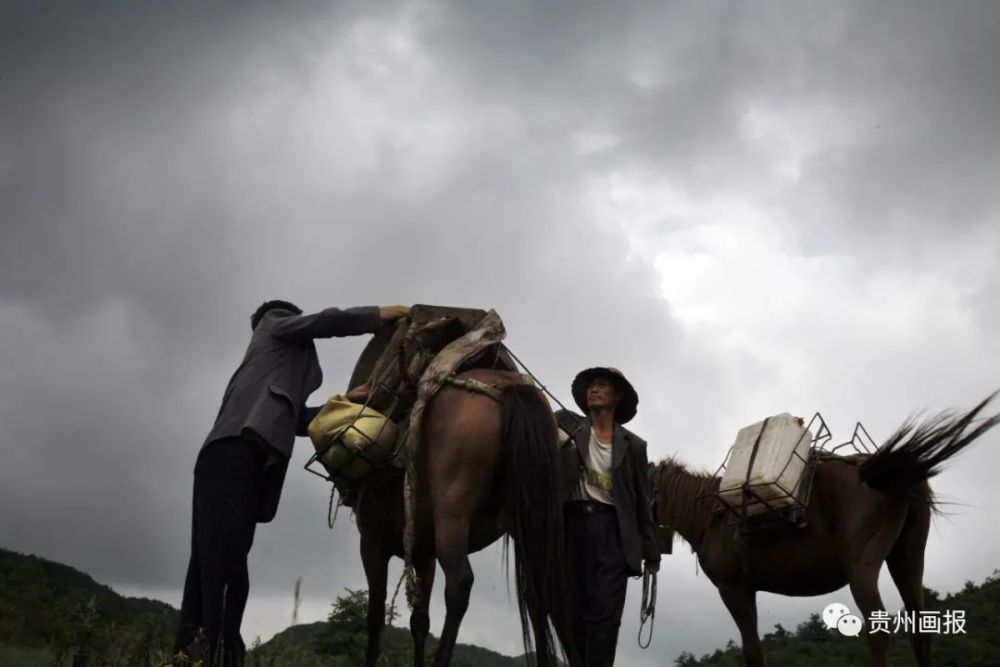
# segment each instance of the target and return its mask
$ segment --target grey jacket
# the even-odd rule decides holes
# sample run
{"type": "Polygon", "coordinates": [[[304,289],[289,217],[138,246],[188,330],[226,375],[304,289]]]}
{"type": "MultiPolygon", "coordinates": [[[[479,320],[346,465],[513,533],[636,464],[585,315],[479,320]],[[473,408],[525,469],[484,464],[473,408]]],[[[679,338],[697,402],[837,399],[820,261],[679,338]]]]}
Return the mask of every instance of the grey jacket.
{"type": "Polygon", "coordinates": [[[329,308],[311,315],[296,315],[287,310],[273,309],[265,314],[254,331],[244,359],[228,383],[215,422],[202,447],[222,438],[240,436],[268,444],[280,455],[278,463],[269,466],[266,496],[258,517],[261,522],[269,521],[275,513],[296,434],[306,436],[306,427],[317,410],[305,408],[306,398],[322,384],[322,373],[313,339],[374,333],[381,324],[378,306],[345,309],[329,308]]]}
{"type": "MultiPolygon", "coordinates": [[[[623,549],[628,567],[633,576],[642,575],[642,560],[660,562],[661,556],[655,534],[647,470],[648,463],[646,442],[620,425],[615,424],[612,444],[612,471],[613,493],[623,549]]],[[[589,456],[590,431],[588,418],[566,410],[556,412],[557,423],[572,437],[560,448],[563,488],[568,502],[577,488],[589,456]]]]}

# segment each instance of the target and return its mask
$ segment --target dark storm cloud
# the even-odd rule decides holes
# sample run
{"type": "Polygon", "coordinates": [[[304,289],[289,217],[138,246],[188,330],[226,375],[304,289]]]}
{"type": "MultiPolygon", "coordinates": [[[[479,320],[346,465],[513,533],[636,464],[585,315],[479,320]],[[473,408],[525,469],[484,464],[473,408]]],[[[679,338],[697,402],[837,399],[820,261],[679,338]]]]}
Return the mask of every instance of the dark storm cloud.
{"type": "Polygon", "coordinates": [[[995,38],[998,22],[995,4],[975,3],[960,6],[929,3],[890,9],[880,6],[859,10],[835,54],[826,54],[827,65],[820,70],[827,73],[811,85],[814,95],[831,88],[848,100],[865,103],[872,110],[863,131],[870,138],[866,144],[851,150],[835,150],[817,157],[804,170],[803,189],[814,194],[822,188],[823,196],[810,204],[824,226],[838,221],[855,230],[869,230],[902,244],[918,244],[921,235],[950,236],[995,225],[996,205],[992,181],[1000,166],[1000,75],[991,64],[1000,58],[1000,46],[995,38]]]}
{"type": "Polygon", "coordinates": [[[81,14],[82,7],[59,9],[22,8],[6,25],[2,54],[5,94],[0,102],[3,147],[11,168],[1,186],[5,208],[0,285],[4,299],[32,303],[60,325],[113,298],[125,299],[144,316],[157,320],[151,330],[159,331],[203,314],[202,300],[189,298],[191,287],[219,285],[222,290],[233,259],[222,252],[229,221],[221,195],[221,164],[211,148],[219,90],[243,74],[223,75],[227,69],[215,48],[225,48],[217,30],[226,26],[222,16],[151,15],[108,10],[105,14],[81,14]]]}
{"type": "Polygon", "coordinates": [[[238,313],[243,334],[254,296],[233,297],[253,258],[240,254],[226,191],[226,146],[213,142],[223,132],[230,98],[251,78],[254,41],[269,36],[267,16],[188,13],[171,4],[151,12],[132,6],[113,9],[19,7],[8,11],[0,41],[0,140],[5,168],[0,186],[4,222],[0,232],[0,299],[4,305],[5,345],[5,446],[26,454],[23,468],[5,468],[5,494],[19,500],[5,503],[4,532],[13,541],[76,562],[101,576],[156,582],[177,558],[171,547],[181,534],[178,510],[189,489],[177,473],[191,464],[169,465],[179,441],[196,443],[217,397],[197,399],[193,415],[177,387],[231,342],[207,336],[217,312],[238,313]],[[164,477],[184,490],[150,493],[164,477]]]}
{"type": "MultiPolygon", "coordinates": [[[[667,4],[547,3],[533,7],[485,2],[444,4],[300,6],[242,3],[238,11],[203,5],[6,8],[0,24],[0,406],[5,464],[0,470],[0,529],[6,545],[69,562],[106,581],[138,587],[178,588],[186,561],[193,459],[249,335],[248,313],[264,298],[291,298],[310,311],[329,305],[426,302],[497,308],[507,323],[510,345],[565,402],[571,376],[584,365],[610,362],[626,371],[643,396],[634,428],[649,439],[653,458],[677,452],[696,465],[715,465],[743,411],[815,398],[814,375],[867,358],[880,375],[858,373],[857,405],[907,407],[905,356],[871,352],[863,336],[847,337],[797,386],[801,368],[718,343],[679,323],[642,246],[670,243],[670,232],[706,222],[678,212],[628,228],[594,203],[605,178],[651,175],[694,201],[760,190],[781,204],[803,253],[868,251],[853,244],[863,232],[893,242],[891,265],[904,276],[926,265],[925,244],[949,243],[956,223],[978,240],[998,218],[990,178],[997,170],[996,12],[992,5],[667,4]],[[776,182],[771,170],[787,131],[810,140],[796,179],[776,182]],[[579,152],[596,135],[599,149],[579,152]]],[[[255,596],[280,595],[301,575],[312,598],[328,598],[362,580],[355,528],[343,514],[333,533],[324,528],[327,485],[301,471],[310,443],[300,440],[277,520],[259,531],[251,565],[255,596]]],[[[689,559],[667,564],[688,607],[669,609],[682,636],[659,637],[657,646],[715,646],[734,634],[706,581],[690,581],[689,559]]],[[[494,630],[493,609],[510,610],[494,553],[479,555],[468,637],[494,630]]],[[[313,400],[341,390],[364,339],[319,342],[326,381],[313,400]]],[[[995,272],[967,297],[982,332],[996,332],[995,272]]],[[[941,384],[978,391],[983,379],[967,368],[941,384]]],[[[913,356],[938,349],[919,336],[913,356]]],[[[890,427],[898,417],[865,407],[890,427]]],[[[996,457],[982,453],[977,475],[996,457]]]]}
{"type": "Polygon", "coordinates": [[[61,7],[22,6],[8,10],[0,43],[3,94],[0,98],[0,143],[6,168],[0,191],[5,206],[0,251],[0,293],[5,299],[32,302],[52,318],[72,317],[110,297],[128,299],[139,315],[156,322],[146,334],[161,333],[167,342],[180,327],[203,316],[209,303],[224,304],[254,258],[241,255],[229,184],[233,147],[226,143],[233,110],[263,88],[262,81],[272,70],[295,82],[316,38],[335,39],[332,23],[350,18],[349,12],[301,16],[263,4],[242,4],[238,13],[217,6],[169,4],[141,7],[129,2],[93,8],[70,3],[61,7]]]}
{"type": "MultiPolygon", "coordinates": [[[[461,168],[428,193],[392,198],[400,171],[393,153],[384,156],[360,188],[312,192],[254,191],[261,166],[233,159],[255,151],[229,144],[234,111],[254,106],[261,67],[296,91],[312,86],[321,75],[303,54],[337,40],[340,28],[314,33],[300,21],[257,12],[232,19],[174,11],[154,16],[111,12],[97,17],[24,13],[13,24],[3,60],[25,64],[8,76],[2,138],[11,168],[2,184],[8,222],[3,226],[2,297],[14,337],[7,337],[8,442],[26,450],[24,465],[41,481],[32,483],[45,502],[8,504],[4,522],[14,543],[74,562],[103,578],[163,586],[176,581],[182,566],[192,459],[247,336],[247,314],[262,298],[287,293],[312,308],[381,300],[493,305],[510,314],[510,329],[523,341],[561,327],[582,333],[589,324],[578,316],[580,301],[621,295],[620,314],[632,312],[632,299],[655,297],[654,275],[634,262],[622,261],[628,244],[614,233],[592,229],[573,201],[577,193],[561,178],[569,166],[543,125],[526,120],[501,135],[472,136],[461,146],[461,168]],[[59,405],[60,420],[54,422],[31,405],[59,405]],[[107,549],[123,533],[129,535],[129,548],[107,549]],[[30,46],[50,45],[40,56],[30,46]],[[528,162],[514,156],[535,153],[528,162]]],[[[250,143],[274,158],[292,182],[315,176],[293,162],[298,140],[292,120],[250,143]]],[[[286,570],[309,572],[324,565],[305,544],[299,555],[259,569],[261,585],[285,586],[286,570]]],[[[330,391],[341,389],[359,342],[321,345],[330,391]]],[[[322,508],[322,490],[308,486],[299,499],[292,485],[282,515],[305,517],[322,508]]],[[[626,320],[589,335],[606,348],[633,324],[626,320]]],[[[28,498],[25,477],[10,467],[5,493],[28,498]]],[[[568,377],[579,361],[558,363],[559,376],[568,377]]]]}
{"type": "Polygon", "coordinates": [[[466,83],[495,100],[516,99],[569,120],[575,127],[597,129],[621,136],[613,164],[652,164],[666,176],[706,195],[758,177],[761,159],[741,136],[740,122],[756,103],[779,112],[800,112],[822,104],[839,111],[809,131],[837,137],[845,124],[864,139],[862,145],[833,146],[807,158],[800,182],[786,193],[797,217],[815,233],[844,225],[896,236],[981,226],[993,204],[991,183],[1000,159],[1000,75],[993,65],[1000,57],[995,4],[982,2],[957,5],[934,3],[798,3],[758,3],[751,7],[735,3],[599,3],[584,9],[552,3],[539,12],[522,12],[494,3],[458,3],[428,25],[429,43],[449,54],[448,65],[465,76],[466,83]]]}

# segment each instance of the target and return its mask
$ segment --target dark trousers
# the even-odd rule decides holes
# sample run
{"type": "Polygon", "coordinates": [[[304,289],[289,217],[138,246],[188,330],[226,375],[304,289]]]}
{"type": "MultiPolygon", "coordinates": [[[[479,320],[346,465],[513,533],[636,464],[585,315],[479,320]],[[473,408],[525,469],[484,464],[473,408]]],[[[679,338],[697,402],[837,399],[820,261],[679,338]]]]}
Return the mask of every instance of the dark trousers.
{"type": "Polygon", "coordinates": [[[574,502],[567,504],[566,519],[569,590],[573,613],[573,630],[577,648],[587,665],[612,665],[627,590],[628,570],[623,550],[616,511],[613,506],[592,502],[574,502]]]}
{"type": "Polygon", "coordinates": [[[242,438],[228,438],[211,443],[201,451],[195,469],[191,553],[181,607],[180,624],[175,641],[175,651],[188,652],[199,629],[203,630],[207,646],[206,665],[242,665],[245,647],[239,631],[249,591],[247,559],[253,540],[265,479],[266,457],[259,444],[242,438]]]}

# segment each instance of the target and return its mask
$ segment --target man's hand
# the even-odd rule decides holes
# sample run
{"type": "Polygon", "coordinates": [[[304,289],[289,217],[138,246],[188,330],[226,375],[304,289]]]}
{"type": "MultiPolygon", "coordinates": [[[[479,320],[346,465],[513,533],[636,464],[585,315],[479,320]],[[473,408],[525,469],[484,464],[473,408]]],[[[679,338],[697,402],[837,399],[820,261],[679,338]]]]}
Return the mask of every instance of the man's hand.
{"type": "Polygon", "coordinates": [[[653,573],[657,573],[660,567],[660,562],[655,560],[651,560],[647,559],[645,562],[645,567],[648,572],[653,573]]]}
{"type": "Polygon", "coordinates": [[[386,322],[393,321],[409,315],[411,307],[399,305],[395,305],[393,306],[381,306],[379,310],[381,321],[386,322]]]}

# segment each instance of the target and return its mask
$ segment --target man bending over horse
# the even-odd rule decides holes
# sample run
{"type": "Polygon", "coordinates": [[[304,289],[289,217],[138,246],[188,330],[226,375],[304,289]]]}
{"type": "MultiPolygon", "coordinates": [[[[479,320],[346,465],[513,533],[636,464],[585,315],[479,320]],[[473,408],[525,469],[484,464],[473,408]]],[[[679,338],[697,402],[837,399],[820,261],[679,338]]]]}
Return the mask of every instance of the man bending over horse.
{"type": "Polygon", "coordinates": [[[239,630],[249,591],[247,560],[257,523],[268,523],[275,516],[295,436],[306,435],[306,427],[319,408],[306,408],[305,398],[321,385],[322,377],[314,339],[374,333],[382,323],[407,315],[409,309],[404,306],[331,308],[307,316],[294,304],[284,301],[267,301],[251,316],[252,336],[243,360],[227,385],[215,423],[198,454],[194,474],[192,548],[182,600],[180,623],[175,641],[175,652],[189,651],[199,629],[204,632],[208,650],[205,665],[242,665],[245,649],[239,630]]]}
{"type": "Polygon", "coordinates": [[[621,372],[614,368],[596,367],[579,372],[572,384],[572,396],[586,417],[562,410],[555,414],[562,429],[572,435],[560,451],[567,492],[571,494],[566,505],[566,551],[569,561],[568,585],[573,613],[573,631],[577,649],[587,667],[604,667],[613,665],[629,576],[642,576],[642,560],[650,572],[658,571],[660,559],[651,512],[646,442],[621,426],[636,415],[638,394],[621,372]]]}

